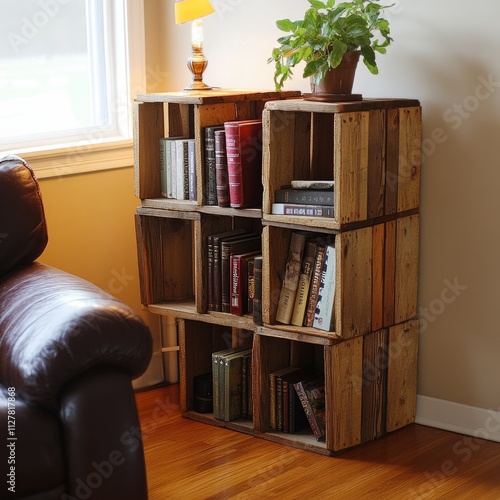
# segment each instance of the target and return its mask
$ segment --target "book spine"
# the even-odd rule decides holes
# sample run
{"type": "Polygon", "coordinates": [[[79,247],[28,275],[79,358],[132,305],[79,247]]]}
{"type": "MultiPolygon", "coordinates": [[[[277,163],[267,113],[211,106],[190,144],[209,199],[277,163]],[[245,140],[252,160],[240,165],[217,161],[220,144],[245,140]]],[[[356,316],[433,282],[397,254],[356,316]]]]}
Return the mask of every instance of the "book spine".
{"type": "Polygon", "coordinates": [[[188,166],[189,178],[188,182],[189,190],[189,194],[188,199],[192,201],[197,201],[197,188],[196,165],[195,140],[191,138],[188,142],[188,166]]]}
{"type": "Polygon", "coordinates": [[[272,203],[272,214],[279,215],[283,215],[304,216],[311,217],[334,218],[334,206],[309,205],[305,204],[283,203],[272,203]]]}
{"type": "Polygon", "coordinates": [[[176,151],[176,180],[177,184],[176,191],[176,199],[183,200],[189,199],[189,184],[188,161],[188,146],[186,140],[178,140],[175,145],[176,151]]]}
{"type": "Polygon", "coordinates": [[[293,232],[291,237],[285,272],[280,293],[276,317],[276,321],[285,324],[290,324],[292,314],[300,275],[301,264],[306,238],[305,234],[293,232]]]}
{"type": "Polygon", "coordinates": [[[297,326],[303,326],[310,284],[315,258],[317,251],[317,244],[311,241],[306,243],[306,246],[302,263],[301,273],[299,278],[299,282],[293,311],[291,319],[291,324],[297,326]]]}
{"type": "Polygon", "coordinates": [[[166,162],[166,138],[159,138],[160,164],[160,192],[162,197],[168,197],[167,179],[166,162]]]}
{"type": "Polygon", "coordinates": [[[231,314],[242,315],[241,294],[241,256],[230,255],[231,281],[231,287],[230,310],[231,314]]]}
{"type": "Polygon", "coordinates": [[[208,288],[208,310],[215,311],[214,279],[214,249],[213,236],[209,235],[207,239],[207,256],[208,288]]]}
{"type": "Polygon", "coordinates": [[[216,182],[217,204],[221,207],[229,207],[230,205],[229,187],[228,176],[228,168],[226,148],[226,139],[224,130],[215,131],[215,147],[216,169],[216,182]]]}
{"type": "Polygon", "coordinates": [[[276,430],[276,395],[275,374],[270,372],[269,377],[269,392],[270,396],[269,401],[269,425],[272,430],[276,430]]]}
{"type": "Polygon", "coordinates": [[[204,131],[205,139],[205,184],[205,203],[208,205],[217,205],[216,179],[215,160],[216,162],[215,153],[215,139],[214,135],[216,128],[212,127],[205,127],[204,131]]]}
{"type": "Polygon", "coordinates": [[[290,189],[286,188],[277,190],[275,194],[275,203],[288,203],[309,205],[334,206],[334,192],[327,190],[297,189],[290,189]]]}
{"type": "Polygon", "coordinates": [[[334,321],[334,307],[335,285],[335,248],[333,244],[329,244],[326,249],[325,260],[323,266],[320,288],[319,288],[317,304],[316,305],[313,327],[326,331],[331,331],[334,321]]]}
{"type": "Polygon", "coordinates": [[[224,362],[224,421],[231,421],[241,417],[242,415],[242,354],[227,356],[224,362]]]}
{"type": "Polygon", "coordinates": [[[304,326],[313,327],[314,318],[318,295],[325,253],[325,247],[321,246],[318,246],[313,273],[311,277],[311,282],[309,294],[307,301],[307,307],[304,322],[304,326]]]}
{"type": "Polygon", "coordinates": [[[220,412],[220,395],[219,372],[219,357],[218,353],[212,353],[212,366],[213,388],[213,408],[214,418],[221,419],[220,412]]]}
{"type": "Polygon", "coordinates": [[[262,310],[262,265],[263,261],[262,256],[259,256],[254,259],[254,289],[253,312],[253,322],[257,325],[263,325],[262,310]]]}
{"type": "Polygon", "coordinates": [[[244,206],[242,179],[242,167],[241,163],[239,127],[236,123],[225,123],[226,141],[226,149],[228,172],[228,186],[230,198],[230,206],[237,208],[244,206]]]}
{"type": "Polygon", "coordinates": [[[253,259],[248,260],[247,269],[247,311],[249,314],[253,314],[253,303],[255,295],[255,283],[254,264],[255,260],[253,259]]]}
{"type": "Polygon", "coordinates": [[[168,179],[170,180],[170,190],[172,199],[177,199],[177,166],[176,168],[177,162],[177,140],[169,140],[170,152],[170,164],[169,175],[168,179]]]}

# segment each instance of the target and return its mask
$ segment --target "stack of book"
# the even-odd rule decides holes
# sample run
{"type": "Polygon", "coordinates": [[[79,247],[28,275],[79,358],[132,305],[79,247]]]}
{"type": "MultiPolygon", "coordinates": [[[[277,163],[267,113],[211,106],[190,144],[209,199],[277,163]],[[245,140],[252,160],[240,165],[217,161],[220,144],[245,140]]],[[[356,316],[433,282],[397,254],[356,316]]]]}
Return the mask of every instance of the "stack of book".
{"type": "Polygon", "coordinates": [[[275,202],[272,206],[272,214],[317,217],[334,217],[334,185],[333,181],[321,181],[293,180],[290,186],[284,186],[275,192],[275,202]]]}
{"type": "Polygon", "coordinates": [[[251,365],[252,349],[247,349],[232,348],[212,353],[213,406],[214,417],[221,420],[228,421],[234,420],[240,418],[252,418],[252,394],[251,365]]]}
{"type": "Polygon", "coordinates": [[[160,187],[162,197],[181,200],[196,200],[196,176],[195,153],[195,140],[184,137],[169,137],[160,139],[160,187]]]}
{"type": "Polygon", "coordinates": [[[252,314],[255,294],[255,258],[261,256],[261,234],[249,233],[242,229],[236,229],[230,231],[209,235],[207,243],[208,269],[208,310],[225,312],[237,315],[252,314]]]}
{"type": "Polygon", "coordinates": [[[289,366],[271,373],[269,382],[270,398],[270,411],[269,420],[271,429],[287,433],[295,433],[300,431],[309,424],[315,436],[319,440],[325,437],[325,402],[324,375],[317,375],[310,369],[289,366]]]}
{"type": "Polygon", "coordinates": [[[310,233],[296,231],[292,232],[284,277],[282,283],[276,316],[276,321],[285,324],[313,327],[326,331],[333,331],[334,327],[335,268],[335,248],[334,243],[326,238],[311,237],[310,233]]]}
{"type": "Polygon", "coordinates": [[[262,206],[262,120],[258,119],[248,120],[229,121],[219,125],[204,127],[205,181],[205,201],[207,205],[217,205],[221,207],[244,208],[257,208],[262,206]]]}

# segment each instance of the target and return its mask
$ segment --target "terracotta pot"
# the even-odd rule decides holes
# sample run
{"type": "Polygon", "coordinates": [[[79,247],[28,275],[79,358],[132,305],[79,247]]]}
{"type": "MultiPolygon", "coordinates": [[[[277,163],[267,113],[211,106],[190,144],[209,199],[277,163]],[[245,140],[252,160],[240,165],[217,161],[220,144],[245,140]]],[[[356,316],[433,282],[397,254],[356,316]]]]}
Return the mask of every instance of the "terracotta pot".
{"type": "Polygon", "coordinates": [[[313,78],[311,78],[311,89],[312,93],[337,94],[351,94],[356,70],[360,55],[360,50],[355,51],[346,52],[339,66],[329,71],[323,81],[318,84],[314,83],[313,78]]]}

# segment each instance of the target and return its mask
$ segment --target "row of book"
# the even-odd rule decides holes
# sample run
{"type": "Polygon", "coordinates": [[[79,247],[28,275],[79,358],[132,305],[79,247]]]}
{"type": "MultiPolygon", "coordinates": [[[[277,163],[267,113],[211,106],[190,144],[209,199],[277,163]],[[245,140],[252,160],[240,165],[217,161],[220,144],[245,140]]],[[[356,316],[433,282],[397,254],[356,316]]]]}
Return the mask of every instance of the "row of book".
{"type": "Polygon", "coordinates": [[[290,366],[270,373],[270,429],[289,433],[295,433],[301,430],[309,424],[317,440],[322,440],[325,436],[325,399],[324,376],[315,374],[311,369],[290,366]]]}
{"type": "Polygon", "coordinates": [[[252,314],[257,321],[261,310],[261,272],[262,268],[261,235],[247,232],[243,229],[235,229],[230,231],[209,235],[207,243],[208,271],[208,310],[224,312],[239,315],[252,314]]]}
{"type": "Polygon", "coordinates": [[[212,353],[213,407],[214,417],[220,420],[231,421],[240,418],[252,418],[253,405],[252,400],[252,379],[251,375],[252,349],[232,348],[224,350],[212,353]]]}
{"type": "Polygon", "coordinates": [[[293,180],[291,185],[283,186],[275,192],[275,201],[272,206],[272,214],[301,216],[316,217],[334,217],[334,185],[333,181],[321,181],[293,180]]]}
{"type": "Polygon", "coordinates": [[[217,205],[221,207],[244,208],[250,208],[261,207],[262,203],[262,120],[258,119],[248,120],[229,121],[219,125],[204,127],[205,155],[205,196],[207,205],[217,205]]]}
{"type": "Polygon", "coordinates": [[[276,317],[276,321],[285,324],[312,327],[327,331],[334,331],[335,264],[335,250],[334,241],[330,241],[327,237],[317,237],[310,233],[302,231],[292,231],[285,271],[281,287],[276,317]]]}
{"type": "Polygon", "coordinates": [[[195,140],[180,136],[176,137],[160,138],[159,144],[160,152],[160,188],[162,197],[181,200],[191,200],[193,201],[197,199],[195,152],[195,140]]]}

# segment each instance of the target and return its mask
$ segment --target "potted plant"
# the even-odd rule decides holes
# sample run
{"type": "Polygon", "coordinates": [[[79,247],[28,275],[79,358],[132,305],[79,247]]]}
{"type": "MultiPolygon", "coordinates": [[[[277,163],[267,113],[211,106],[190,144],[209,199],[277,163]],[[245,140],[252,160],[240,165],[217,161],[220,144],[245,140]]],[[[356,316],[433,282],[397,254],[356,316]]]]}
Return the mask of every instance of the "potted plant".
{"type": "Polygon", "coordinates": [[[311,77],[312,91],[330,94],[350,94],[354,78],[354,73],[347,75],[342,68],[341,83],[333,91],[324,87],[323,83],[331,71],[345,64],[355,71],[359,56],[372,74],[377,74],[376,52],[384,54],[391,41],[389,21],[382,17],[385,9],[392,7],[380,5],[379,0],[355,0],[336,4],[335,0],[308,0],[310,6],[306,11],[302,20],[294,21],[283,19],[276,22],[277,27],[288,35],[278,38],[279,47],[274,48],[268,62],[274,62],[275,66],[274,82],[277,90],[281,90],[285,81],[292,77],[292,68],[301,63],[305,63],[303,74],[304,78],[311,77]]]}

